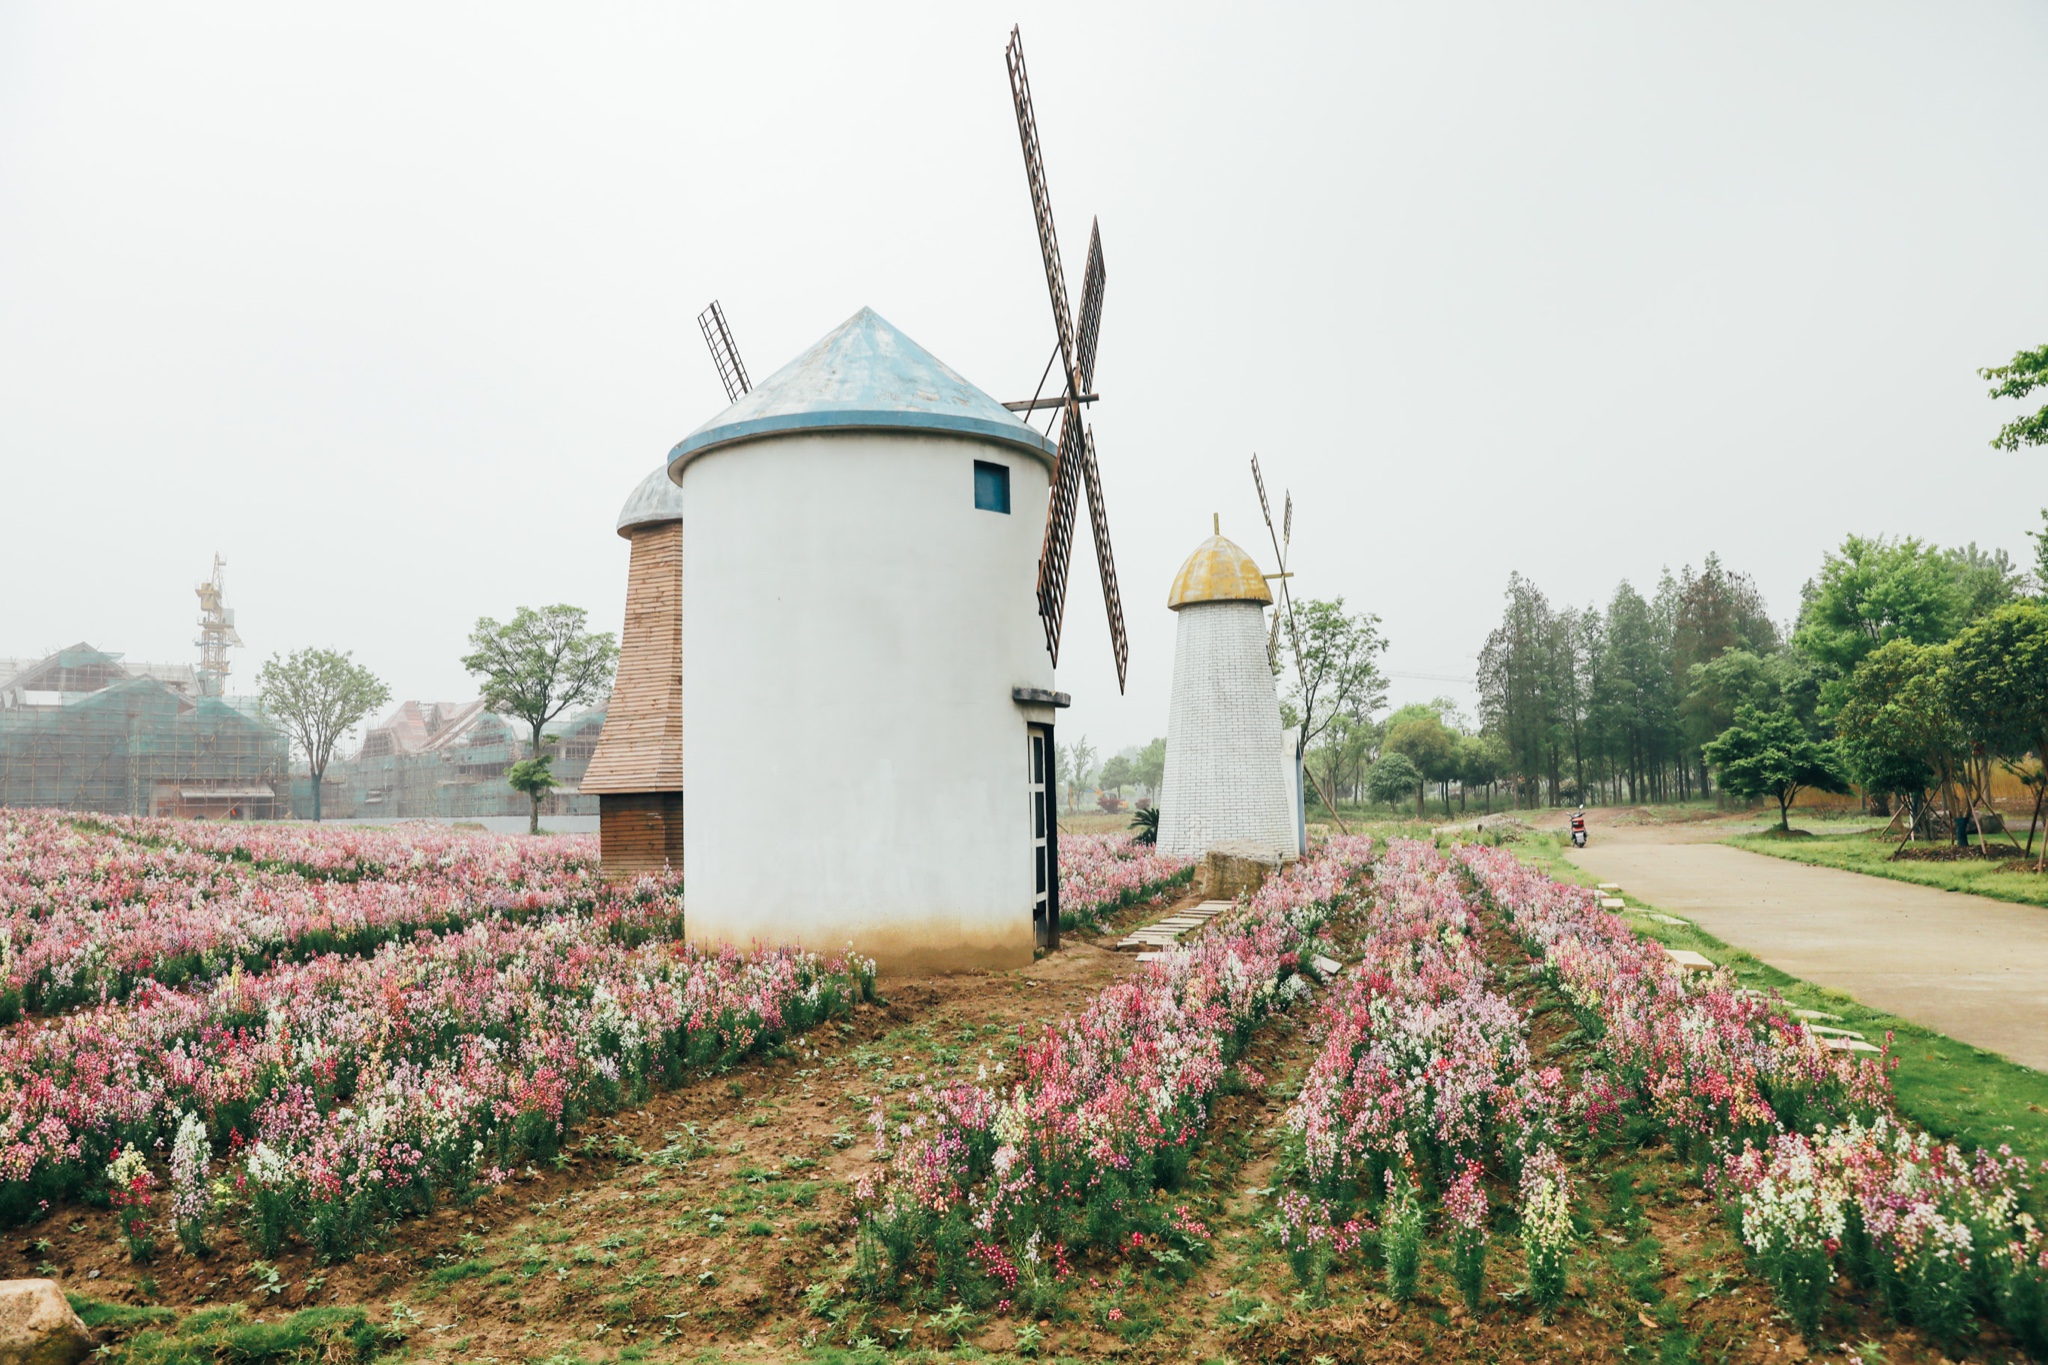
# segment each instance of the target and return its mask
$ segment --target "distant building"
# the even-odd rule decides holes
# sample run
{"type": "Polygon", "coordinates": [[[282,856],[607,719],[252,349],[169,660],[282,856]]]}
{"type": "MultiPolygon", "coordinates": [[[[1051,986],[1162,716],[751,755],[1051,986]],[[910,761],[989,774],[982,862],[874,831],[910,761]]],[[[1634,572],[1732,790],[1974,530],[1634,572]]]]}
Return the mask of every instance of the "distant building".
{"type": "Polygon", "coordinates": [[[0,659],[0,805],[55,807],[80,811],[235,819],[272,818],[286,813],[289,751],[286,736],[265,717],[255,699],[202,695],[193,666],[125,662],[123,656],[80,643],[37,659],[0,659]]]}
{"type": "MultiPolygon", "coordinates": [[[[408,700],[367,732],[356,753],[330,762],[322,787],[322,815],[337,818],[386,818],[524,816],[530,811],[530,801],[505,783],[510,765],[530,755],[526,728],[485,710],[482,702],[440,703],[408,700]]],[[[548,747],[555,761],[552,770],[563,785],[542,802],[543,815],[596,814],[597,798],[582,794],[577,786],[596,749],[606,712],[596,709],[559,719],[544,730],[558,741],[548,747]]],[[[293,806],[301,815],[311,815],[310,777],[302,770],[294,785],[293,806]]]]}

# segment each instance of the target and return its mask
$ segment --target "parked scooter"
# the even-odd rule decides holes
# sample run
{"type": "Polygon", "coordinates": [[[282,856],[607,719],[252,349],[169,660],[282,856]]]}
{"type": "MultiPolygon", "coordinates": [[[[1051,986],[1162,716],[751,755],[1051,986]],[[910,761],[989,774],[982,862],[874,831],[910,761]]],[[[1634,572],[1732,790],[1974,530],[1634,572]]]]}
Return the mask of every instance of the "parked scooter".
{"type": "Polygon", "coordinates": [[[1587,841],[1587,828],[1583,809],[1574,813],[1571,819],[1570,834],[1572,845],[1577,848],[1585,848],[1587,841]]]}

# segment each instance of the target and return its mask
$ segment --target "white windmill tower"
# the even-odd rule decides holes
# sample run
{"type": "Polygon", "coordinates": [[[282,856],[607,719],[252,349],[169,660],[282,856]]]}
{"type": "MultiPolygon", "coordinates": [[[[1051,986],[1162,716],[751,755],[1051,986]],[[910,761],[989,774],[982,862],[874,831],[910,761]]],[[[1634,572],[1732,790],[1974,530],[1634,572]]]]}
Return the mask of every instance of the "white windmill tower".
{"type": "Polygon", "coordinates": [[[1093,237],[1078,329],[1069,311],[1018,38],[1013,31],[1008,64],[1065,376],[1059,394],[1005,406],[988,396],[870,309],[864,308],[675,446],[668,468],[684,499],[682,648],[689,940],[707,943],[792,942],[827,951],[853,946],[893,974],[1021,965],[1041,946],[1057,946],[1057,840],[1051,767],[1055,709],[1068,700],[1053,687],[1075,510],[1086,485],[1121,684],[1128,658],[1092,442],[1080,415],[1090,392],[1104,278],[1099,235],[1093,237]],[[1034,429],[1022,415],[1057,408],[1058,439],[1034,429]]]}
{"type": "Polygon", "coordinates": [[[1285,776],[1293,755],[1285,737],[1271,663],[1266,611],[1275,599],[1252,556],[1220,533],[1220,518],[1213,535],[1195,548],[1174,579],[1166,605],[1178,615],[1174,670],[1157,842],[1163,852],[1196,859],[1216,849],[1257,858],[1287,859],[1300,853],[1295,797],[1285,776]]]}

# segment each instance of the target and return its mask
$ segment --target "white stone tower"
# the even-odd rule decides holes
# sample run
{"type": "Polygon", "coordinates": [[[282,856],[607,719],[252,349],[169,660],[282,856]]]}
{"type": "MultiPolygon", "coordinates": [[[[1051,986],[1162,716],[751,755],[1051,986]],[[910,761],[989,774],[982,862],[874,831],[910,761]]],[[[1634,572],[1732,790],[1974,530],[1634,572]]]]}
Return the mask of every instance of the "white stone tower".
{"type": "Polygon", "coordinates": [[[1031,960],[1044,913],[1056,911],[1056,829],[1048,819],[1045,759],[1057,704],[1034,588],[1054,448],[1045,437],[866,308],[675,446],[667,469],[683,491],[681,636],[688,940],[698,943],[795,943],[825,952],[856,948],[891,974],[1023,965],[1031,960]]]}
{"type": "Polygon", "coordinates": [[[1161,851],[1192,859],[1223,846],[1235,852],[1294,856],[1299,850],[1294,798],[1285,779],[1284,740],[1273,673],[1269,664],[1265,609],[1274,600],[1254,560],[1220,533],[1204,541],[1184,563],[1172,585],[1167,606],[1179,614],[1158,842],[1161,851]]]}

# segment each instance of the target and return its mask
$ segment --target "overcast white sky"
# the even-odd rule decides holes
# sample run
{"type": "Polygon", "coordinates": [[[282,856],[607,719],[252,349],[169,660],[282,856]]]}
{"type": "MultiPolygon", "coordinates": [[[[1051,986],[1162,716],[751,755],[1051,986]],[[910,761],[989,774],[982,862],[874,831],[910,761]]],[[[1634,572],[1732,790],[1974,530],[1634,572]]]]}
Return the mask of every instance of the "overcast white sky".
{"type": "Polygon", "coordinates": [[[349,6],[0,4],[0,656],[86,641],[139,658],[192,658],[194,584],[222,552],[243,638],[241,688],[269,652],[310,644],[351,648],[406,698],[473,696],[457,660],[475,617],[562,600],[617,628],[627,555],[611,528],[620,502],[674,441],[724,405],[693,316],[717,296],[757,377],[868,304],[999,399],[1030,393],[1053,341],[1001,58],[1010,22],[1022,20],[1069,277],[1078,285],[1090,214],[1101,216],[1109,272],[1094,418],[1131,631],[1131,692],[1119,700],[1084,532],[1059,684],[1077,699],[1062,729],[1111,750],[1164,732],[1173,645],[1166,586],[1210,518],[1266,560],[1246,456],[1296,493],[1296,584],[1384,618],[1395,701],[1471,693],[1469,675],[1511,569],[1581,603],[1718,550],[1788,616],[1824,548],[1852,530],[1991,544],[2027,558],[2045,489],[2041,456],[1995,457],[1985,442],[2003,419],[1973,370],[2048,340],[2048,5],[2008,4],[1201,6],[349,6]]]}

